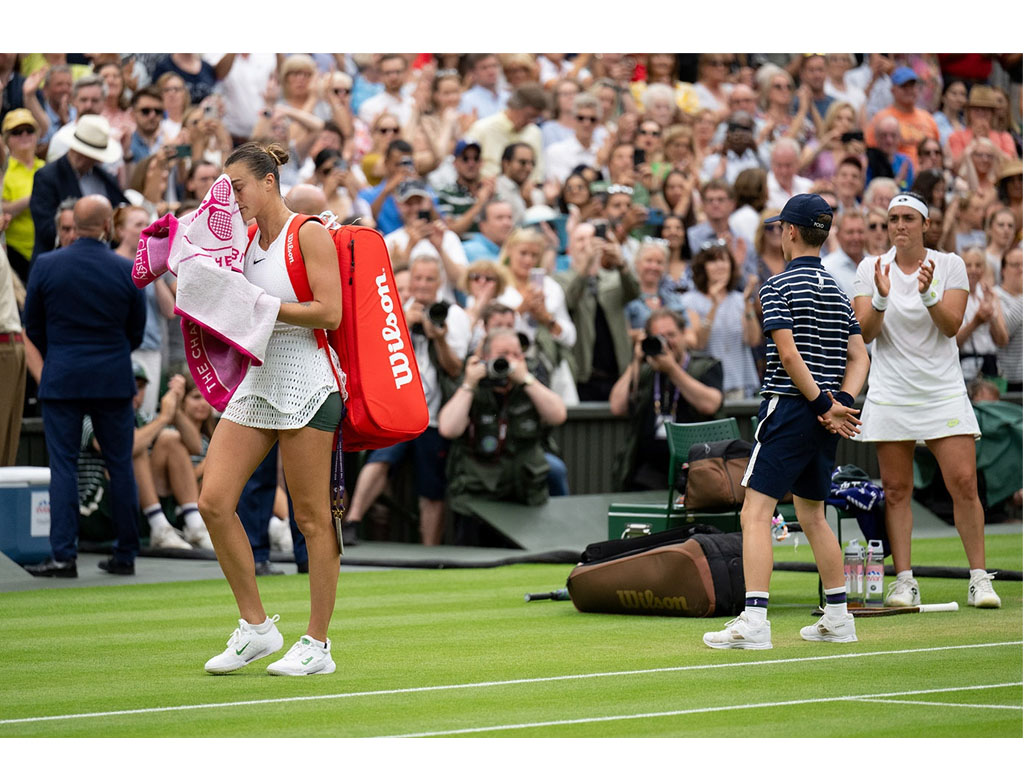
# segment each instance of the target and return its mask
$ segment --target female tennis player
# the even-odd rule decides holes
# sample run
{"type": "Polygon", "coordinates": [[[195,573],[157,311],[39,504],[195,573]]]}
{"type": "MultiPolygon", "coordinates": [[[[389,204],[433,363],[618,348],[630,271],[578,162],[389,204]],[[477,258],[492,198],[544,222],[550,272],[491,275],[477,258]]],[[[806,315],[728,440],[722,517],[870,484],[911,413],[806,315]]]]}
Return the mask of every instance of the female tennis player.
{"type": "Polygon", "coordinates": [[[1000,608],[1000,601],[985,570],[984,514],[977,491],[975,439],[981,435],[960,368],[956,338],[968,299],[968,278],[963,260],[957,255],[924,248],[924,234],[929,226],[927,201],[915,192],[895,195],[888,207],[888,234],[894,246],[882,256],[864,258],[858,267],[855,283],[854,309],[866,343],[876,340],[868,382],[860,440],[875,442],[886,499],[887,526],[897,578],[890,586],[885,599],[885,606],[920,605],[920,590],[911,570],[913,455],[916,440],[923,440],[936,459],[954,504],[954,518],[970,567],[968,606],[1000,608]]]}
{"type": "Polygon", "coordinates": [[[287,209],[280,195],[279,168],[289,157],[277,144],[264,147],[252,141],[235,149],[225,164],[244,221],[255,219],[258,230],[244,257],[244,277],[282,301],[263,366],[251,367],[225,410],[211,440],[199,505],[221,566],[236,599],[241,618],[224,651],[205,663],[207,673],[225,674],[280,650],[284,639],[275,625],[280,616],[267,617],[257,585],[251,548],[235,508],[246,481],[276,441],[279,446],[298,526],[305,537],[309,554],[310,616],[306,633],[266,671],[275,675],[329,674],[335,671],[328,631],[335,601],[339,564],[339,550],[330,510],[330,474],[334,432],[342,416],[343,404],[329,359],[317,346],[313,328],[336,329],[343,313],[336,249],[325,227],[309,221],[299,229],[299,245],[314,298],[310,302],[298,303],[285,266],[285,239],[294,213],[287,209]]]}

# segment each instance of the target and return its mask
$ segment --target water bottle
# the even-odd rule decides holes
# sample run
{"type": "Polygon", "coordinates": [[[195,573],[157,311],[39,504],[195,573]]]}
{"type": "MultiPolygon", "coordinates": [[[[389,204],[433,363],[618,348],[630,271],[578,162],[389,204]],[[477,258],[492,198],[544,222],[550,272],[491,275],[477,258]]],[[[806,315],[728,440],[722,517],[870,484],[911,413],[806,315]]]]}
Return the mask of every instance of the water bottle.
{"type": "Polygon", "coordinates": [[[858,540],[851,540],[844,550],[844,558],[843,562],[847,603],[848,607],[864,607],[864,578],[865,550],[858,540]]]}
{"type": "Polygon", "coordinates": [[[883,605],[884,599],[884,560],[883,545],[880,540],[869,540],[865,568],[865,594],[866,604],[871,607],[879,607],[883,605]]]}

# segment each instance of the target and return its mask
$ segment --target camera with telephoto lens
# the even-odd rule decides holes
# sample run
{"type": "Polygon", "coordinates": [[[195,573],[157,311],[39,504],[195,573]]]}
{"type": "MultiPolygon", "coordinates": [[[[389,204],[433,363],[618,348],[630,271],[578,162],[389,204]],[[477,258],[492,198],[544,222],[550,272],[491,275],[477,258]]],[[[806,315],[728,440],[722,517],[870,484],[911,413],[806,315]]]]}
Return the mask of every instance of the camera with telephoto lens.
{"type": "Polygon", "coordinates": [[[492,360],[486,361],[486,365],[487,373],[486,378],[487,382],[493,385],[501,386],[507,383],[509,375],[512,369],[512,364],[507,358],[499,357],[492,360]]]}
{"type": "MultiPolygon", "coordinates": [[[[427,314],[430,321],[436,328],[442,328],[445,326],[448,313],[450,307],[450,303],[442,300],[431,305],[428,309],[427,314]]],[[[415,334],[425,335],[425,331],[422,323],[414,323],[410,330],[415,334]]]]}
{"type": "Polygon", "coordinates": [[[645,337],[641,342],[641,348],[645,356],[651,357],[655,357],[661,354],[667,349],[668,345],[666,339],[659,335],[645,337]]]}

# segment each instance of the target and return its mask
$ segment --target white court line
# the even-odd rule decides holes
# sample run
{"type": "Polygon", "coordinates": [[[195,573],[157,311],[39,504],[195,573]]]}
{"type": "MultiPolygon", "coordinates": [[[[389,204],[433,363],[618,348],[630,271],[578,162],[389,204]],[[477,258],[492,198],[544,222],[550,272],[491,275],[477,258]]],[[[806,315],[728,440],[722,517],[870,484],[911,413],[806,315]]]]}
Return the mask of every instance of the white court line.
{"type": "Polygon", "coordinates": [[[884,656],[1021,645],[1023,641],[1004,641],[1000,642],[852,653],[832,655],[656,668],[579,674],[429,686],[292,697],[145,708],[8,719],[0,720],[0,725],[154,713],[297,702],[302,702],[451,690],[457,690],[613,677],[726,668],[758,666],[884,656]]]}
{"type": "Polygon", "coordinates": [[[878,703],[907,704],[915,705],[949,707],[976,708],[993,709],[1016,710],[1024,709],[1024,706],[1018,705],[973,704],[948,702],[938,702],[892,699],[887,698],[869,699],[860,698],[851,700],[878,703]]]}
{"type": "Polygon", "coordinates": [[[572,725],[677,716],[693,714],[752,709],[781,707],[806,704],[814,704],[845,701],[872,700],[876,697],[938,693],[1020,686],[1022,682],[1010,682],[997,684],[911,691],[903,691],[875,694],[766,702],[647,713],[630,714],[527,723],[510,724],[441,731],[391,735],[381,738],[417,738],[527,729],[563,725],[572,725]]]}

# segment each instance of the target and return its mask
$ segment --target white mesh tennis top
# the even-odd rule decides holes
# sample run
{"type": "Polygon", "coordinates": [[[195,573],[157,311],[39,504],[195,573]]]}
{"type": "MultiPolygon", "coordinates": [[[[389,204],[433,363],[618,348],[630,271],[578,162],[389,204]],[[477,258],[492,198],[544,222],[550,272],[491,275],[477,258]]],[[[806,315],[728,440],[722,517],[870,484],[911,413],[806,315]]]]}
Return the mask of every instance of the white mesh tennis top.
{"type": "MultiPolygon", "coordinates": [[[[270,338],[262,366],[251,366],[223,413],[223,417],[245,426],[272,429],[294,429],[306,425],[332,391],[339,391],[325,353],[318,348],[313,329],[277,322],[270,338]]],[[[297,298],[289,279],[285,262],[284,244],[293,213],[266,251],[260,247],[258,231],[246,253],[243,270],[245,277],[253,284],[286,302],[296,302],[297,298]]],[[[337,357],[331,349],[334,364],[338,365],[337,357]]]]}

